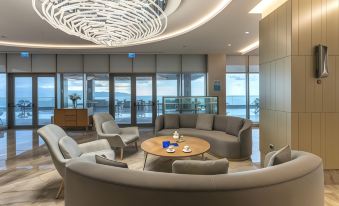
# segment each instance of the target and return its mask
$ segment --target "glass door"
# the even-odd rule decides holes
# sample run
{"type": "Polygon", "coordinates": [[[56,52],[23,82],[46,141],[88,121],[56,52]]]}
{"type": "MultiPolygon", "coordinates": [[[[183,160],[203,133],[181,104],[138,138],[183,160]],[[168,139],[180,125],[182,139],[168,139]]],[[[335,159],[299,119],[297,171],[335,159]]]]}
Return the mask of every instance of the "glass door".
{"type": "Polygon", "coordinates": [[[46,76],[48,77],[37,77],[37,111],[38,117],[37,115],[38,121],[38,125],[46,125],[51,123],[51,119],[54,113],[54,110],[56,101],[55,94],[55,77],[50,77],[46,76]]]}
{"type": "Polygon", "coordinates": [[[9,93],[9,112],[13,115],[9,115],[9,127],[35,127],[50,124],[51,122],[51,117],[53,116],[56,100],[55,93],[55,76],[49,75],[40,75],[36,74],[26,75],[16,74],[12,74],[9,78],[9,86],[10,84],[9,93]]]}
{"type": "Polygon", "coordinates": [[[132,99],[132,95],[131,76],[117,76],[115,77],[114,78],[114,115],[115,119],[118,124],[132,124],[131,117],[131,108],[132,104],[131,103],[132,99]]]}
{"type": "Polygon", "coordinates": [[[136,124],[152,124],[153,122],[153,109],[155,105],[153,91],[153,77],[151,76],[137,76],[135,77],[136,87],[136,124]]]}
{"type": "Polygon", "coordinates": [[[155,76],[149,74],[143,75],[117,75],[113,77],[113,93],[114,103],[113,112],[115,119],[118,124],[131,125],[153,125],[156,111],[155,104],[155,87],[154,82],[155,76]]]}
{"type": "Polygon", "coordinates": [[[14,126],[32,126],[33,124],[33,105],[34,107],[33,100],[33,77],[29,76],[15,76],[13,80],[14,80],[13,88],[14,94],[13,93],[14,99],[13,110],[12,115],[14,122],[14,126]]]}

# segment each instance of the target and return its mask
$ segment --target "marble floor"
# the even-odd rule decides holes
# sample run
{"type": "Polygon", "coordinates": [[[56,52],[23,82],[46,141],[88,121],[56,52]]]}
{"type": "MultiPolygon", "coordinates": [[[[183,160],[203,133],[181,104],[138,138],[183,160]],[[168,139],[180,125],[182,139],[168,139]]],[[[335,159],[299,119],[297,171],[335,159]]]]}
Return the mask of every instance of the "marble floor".
{"type": "MultiPolygon", "coordinates": [[[[56,200],[55,197],[61,179],[53,165],[47,149],[42,139],[38,137],[35,130],[8,130],[4,131],[0,131],[0,205],[37,205],[41,206],[50,205],[64,205],[63,198],[56,200]]],[[[326,206],[332,206],[339,205],[339,171],[325,171],[325,198],[326,206]]],[[[255,169],[259,168],[260,155],[259,150],[259,129],[253,129],[253,150],[252,161],[230,162],[230,167],[229,172],[235,172],[255,169]]],[[[137,153],[132,145],[125,150],[125,157],[124,162],[128,163],[130,169],[138,170],[142,170],[144,154],[140,149],[137,153]]],[[[170,172],[170,161],[152,156],[148,160],[146,170],[165,172],[170,172]]],[[[67,133],[79,143],[90,141],[95,139],[95,132],[91,131],[86,133],[83,131],[70,131],[67,133]]],[[[146,139],[152,137],[153,132],[151,128],[140,128],[141,142],[146,139]]],[[[210,155],[206,155],[206,159],[216,159],[210,155]]]]}

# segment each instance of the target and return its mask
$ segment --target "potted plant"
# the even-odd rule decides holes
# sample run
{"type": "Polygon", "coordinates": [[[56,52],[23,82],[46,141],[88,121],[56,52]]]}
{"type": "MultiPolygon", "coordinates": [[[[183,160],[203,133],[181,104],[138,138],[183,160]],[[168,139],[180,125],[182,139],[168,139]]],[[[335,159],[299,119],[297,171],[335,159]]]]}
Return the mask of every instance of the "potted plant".
{"type": "Polygon", "coordinates": [[[73,108],[77,108],[77,101],[82,99],[81,98],[81,97],[75,93],[71,95],[69,95],[69,97],[73,104],[73,108]]]}

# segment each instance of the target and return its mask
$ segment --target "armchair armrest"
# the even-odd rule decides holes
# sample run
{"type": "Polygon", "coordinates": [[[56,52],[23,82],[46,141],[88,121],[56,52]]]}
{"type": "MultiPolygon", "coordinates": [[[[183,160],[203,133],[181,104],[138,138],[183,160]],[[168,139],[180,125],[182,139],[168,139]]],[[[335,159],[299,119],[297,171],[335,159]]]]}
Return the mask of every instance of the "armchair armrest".
{"type": "Polygon", "coordinates": [[[139,131],[138,127],[128,127],[124,128],[120,128],[120,129],[123,135],[124,134],[132,134],[138,136],[139,136],[139,131]]]}
{"type": "Polygon", "coordinates": [[[110,134],[98,133],[98,139],[105,139],[110,143],[108,144],[112,147],[122,147],[126,146],[121,137],[119,134],[110,134]]]}
{"type": "Polygon", "coordinates": [[[157,117],[155,121],[155,126],[154,131],[155,129],[155,134],[158,134],[156,133],[164,128],[164,117],[165,116],[161,115],[157,117]]]}
{"type": "Polygon", "coordinates": [[[111,148],[110,144],[109,143],[106,139],[99,139],[101,140],[96,140],[91,142],[80,144],[79,145],[80,150],[82,153],[97,152],[95,151],[106,150],[110,150],[111,148]]]}
{"type": "Polygon", "coordinates": [[[243,126],[241,130],[239,131],[238,136],[240,143],[241,156],[245,157],[246,156],[250,156],[252,153],[252,123],[251,121],[246,119],[243,126]]]}

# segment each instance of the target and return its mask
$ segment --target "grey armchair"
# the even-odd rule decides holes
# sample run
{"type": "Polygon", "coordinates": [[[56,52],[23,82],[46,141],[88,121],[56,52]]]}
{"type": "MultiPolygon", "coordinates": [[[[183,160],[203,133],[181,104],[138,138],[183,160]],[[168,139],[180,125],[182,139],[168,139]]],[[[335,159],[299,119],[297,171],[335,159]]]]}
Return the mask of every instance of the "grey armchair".
{"type": "MultiPolygon", "coordinates": [[[[41,128],[37,131],[44,141],[50,153],[53,162],[58,172],[63,179],[65,176],[65,164],[71,159],[65,159],[59,147],[59,142],[61,138],[68,136],[63,129],[56,125],[51,124],[41,128]]],[[[115,155],[110,146],[107,140],[99,140],[81,144],[78,145],[81,153],[78,158],[91,162],[95,162],[95,155],[104,155],[110,159],[114,159],[115,155]]],[[[57,200],[59,198],[63,190],[64,182],[62,181],[58,192],[56,196],[57,200]]]]}
{"type": "Polygon", "coordinates": [[[94,114],[93,119],[95,126],[97,134],[98,139],[107,139],[111,146],[115,148],[120,148],[120,156],[121,160],[123,159],[123,155],[124,149],[129,144],[134,142],[136,150],[138,150],[137,141],[139,138],[139,132],[138,127],[133,127],[119,128],[121,132],[120,134],[106,134],[103,132],[102,125],[104,122],[111,121],[115,121],[113,117],[108,113],[98,113],[94,114]]]}

